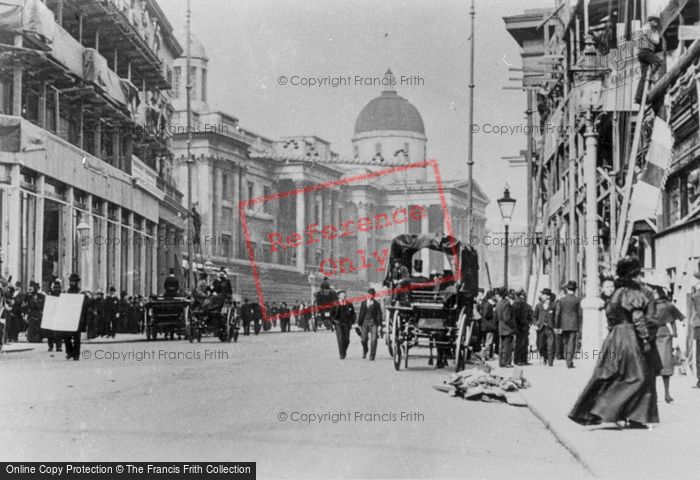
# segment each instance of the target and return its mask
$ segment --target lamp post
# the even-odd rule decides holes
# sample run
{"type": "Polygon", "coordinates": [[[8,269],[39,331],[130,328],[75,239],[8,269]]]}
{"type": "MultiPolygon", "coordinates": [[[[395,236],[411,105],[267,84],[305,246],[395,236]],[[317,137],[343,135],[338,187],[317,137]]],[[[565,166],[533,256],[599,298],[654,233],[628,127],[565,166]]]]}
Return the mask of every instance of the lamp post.
{"type": "MultiPolygon", "coordinates": [[[[83,266],[85,257],[85,253],[89,248],[90,243],[88,238],[90,230],[90,226],[85,220],[82,214],[81,215],[80,220],[76,227],[77,235],[78,233],[78,239],[80,243],[80,250],[78,256],[78,273],[84,278],[83,266]]],[[[93,279],[88,279],[89,283],[93,279]]]]}
{"type": "Polygon", "coordinates": [[[510,196],[510,191],[508,185],[506,185],[504,191],[503,197],[497,200],[497,201],[505,227],[505,237],[504,260],[504,277],[503,286],[508,287],[508,245],[509,225],[515,205],[516,200],[510,196]]]}

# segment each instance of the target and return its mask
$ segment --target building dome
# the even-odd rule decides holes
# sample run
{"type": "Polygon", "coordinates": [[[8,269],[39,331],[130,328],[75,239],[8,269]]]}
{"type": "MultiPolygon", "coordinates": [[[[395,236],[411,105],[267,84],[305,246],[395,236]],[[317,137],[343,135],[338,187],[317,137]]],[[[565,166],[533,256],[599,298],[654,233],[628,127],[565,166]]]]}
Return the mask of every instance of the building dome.
{"type": "MultiPolygon", "coordinates": [[[[190,47],[190,54],[191,58],[196,59],[201,59],[207,61],[209,60],[204,47],[201,41],[197,37],[194,33],[190,33],[190,38],[191,42],[190,47]]],[[[185,57],[187,50],[187,34],[185,30],[180,33],[179,37],[182,41],[183,51],[182,56],[185,57]]]]}
{"type": "Polygon", "coordinates": [[[406,131],[418,133],[424,135],[425,132],[423,120],[417,108],[411,104],[408,100],[402,97],[392,90],[382,91],[380,96],[370,101],[361,111],[355,123],[354,133],[358,134],[366,132],[379,131],[406,131]]]}

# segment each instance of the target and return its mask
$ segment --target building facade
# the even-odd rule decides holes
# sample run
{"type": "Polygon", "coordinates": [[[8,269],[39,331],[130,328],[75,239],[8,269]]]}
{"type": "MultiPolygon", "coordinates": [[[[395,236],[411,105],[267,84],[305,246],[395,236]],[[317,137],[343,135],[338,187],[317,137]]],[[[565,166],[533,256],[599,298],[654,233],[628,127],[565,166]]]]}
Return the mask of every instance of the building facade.
{"type": "MultiPolygon", "coordinates": [[[[187,134],[185,58],[175,61],[175,100],[177,129],[173,144],[178,160],[178,184],[187,199],[187,184],[191,186],[192,204],[201,222],[198,248],[194,249],[194,264],[212,269],[226,268],[239,293],[255,298],[256,292],[250,258],[252,252],[266,298],[295,302],[309,298],[309,283],[318,284],[323,276],[332,274],[330,259],[357,257],[358,252],[375,252],[389,247],[392,237],[402,233],[433,233],[446,231],[440,190],[432,174],[423,168],[395,174],[352,181],[345,180],[381,170],[383,164],[407,164],[425,161],[427,139],[422,118],[415,106],[392,90],[383,92],[364,107],[355,121],[352,159],[341,159],[329,142],[314,135],[292,136],[274,140],[241,128],[238,119],[222,112],[209,110],[206,95],[207,54],[200,42],[191,35],[190,73],[192,116],[191,135],[187,134]],[[277,248],[270,240],[269,232],[277,232],[284,238],[295,232],[303,232],[309,224],[337,225],[412,204],[426,208],[426,218],[374,232],[356,232],[342,240],[322,238],[315,244],[286,249],[277,248]],[[243,231],[239,208],[240,203],[281,192],[296,193],[249,205],[244,210],[248,235],[243,231]],[[328,188],[308,191],[322,183],[334,183],[328,188]],[[188,137],[190,141],[190,162],[186,162],[188,137]]],[[[444,179],[444,198],[454,234],[466,239],[467,181],[444,179]]],[[[374,269],[360,269],[332,279],[334,286],[358,294],[366,290],[368,283],[381,283],[385,274],[374,269]]],[[[488,197],[475,185],[475,235],[483,235],[488,197]]],[[[424,272],[444,269],[443,257],[425,252],[424,272]]]]}
{"type": "Polygon", "coordinates": [[[169,126],[173,111],[169,95],[173,60],[183,52],[158,4],[152,0],[88,2],[27,0],[0,4],[0,195],[2,275],[25,284],[34,279],[46,289],[55,277],[65,282],[72,271],[81,275],[83,288],[91,290],[113,287],[130,295],[157,293],[163,273],[178,260],[174,255],[163,251],[159,233],[164,227],[174,238],[183,234],[185,212],[172,177],[169,126]]]}
{"type": "Polygon", "coordinates": [[[694,138],[698,131],[696,82],[692,79],[700,48],[697,40],[683,36],[682,31],[698,22],[699,1],[664,1],[660,11],[649,11],[646,2],[620,2],[619,10],[606,1],[557,1],[551,9],[535,10],[504,18],[507,29],[522,48],[523,74],[522,84],[534,113],[535,130],[532,139],[527,180],[532,191],[533,213],[530,222],[541,241],[529,252],[533,261],[532,275],[544,280],[539,283],[558,291],[563,283],[570,280],[578,281],[584,296],[584,348],[596,348],[606,329],[599,316],[598,288],[600,276],[613,274],[616,261],[625,254],[638,254],[646,271],[666,274],[671,287],[698,270],[698,247],[693,216],[697,207],[694,138]],[[668,180],[658,182],[651,194],[660,198],[662,208],[637,211],[635,192],[644,176],[655,122],[670,126],[672,157],[669,161],[668,180]],[[651,14],[659,15],[665,71],[651,86],[643,110],[634,98],[641,79],[641,66],[637,58],[641,28],[651,14]]]}

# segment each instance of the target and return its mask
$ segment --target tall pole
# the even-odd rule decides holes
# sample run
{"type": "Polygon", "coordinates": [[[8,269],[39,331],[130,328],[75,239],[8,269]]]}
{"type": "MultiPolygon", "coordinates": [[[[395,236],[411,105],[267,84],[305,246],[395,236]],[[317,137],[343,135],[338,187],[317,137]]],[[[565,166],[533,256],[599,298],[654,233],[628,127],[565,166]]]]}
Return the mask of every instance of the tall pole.
{"type": "Polygon", "coordinates": [[[534,227],[536,216],[536,206],[533,202],[533,126],[533,100],[534,92],[527,90],[527,109],[526,111],[528,131],[527,136],[526,159],[527,164],[526,168],[527,186],[527,236],[528,240],[525,285],[525,291],[529,294],[530,286],[530,279],[533,272],[533,257],[535,246],[533,239],[534,235],[534,227]]]}
{"type": "Polygon", "coordinates": [[[188,272],[187,285],[193,287],[192,274],[193,276],[193,238],[192,197],[192,179],[191,168],[192,164],[191,151],[192,136],[191,125],[192,118],[191,105],[191,90],[192,86],[190,73],[191,63],[191,19],[190,0],[187,0],[186,23],[186,89],[187,139],[186,143],[187,149],[187,156],[186,160],[187,168],[187,189],[188,221],[187,225],[188,237],[187,241],[188,255],[188,272]]]}
{"type": "Polygon", "coordinates": [[[508,288],[508,255],[509,251],[508,247],[509,227],[508,220],[506,220],[505,225],[505,236],[504,259],[504,279],[503,284],[504,288],[508,288]]]}
{"type": "Polygon", "coordinates": [[[475,52],[475,9],[474,0],[472,0],[470,9],[471,25],[471,39],[470,46],[471,50],[470,59],[469,94],[469,117],[468,140],[468,216],[467,221],[469,237],[471,238],[473,231],[473,166],[473,132],[474,110],[474,74],[475,52]]]}

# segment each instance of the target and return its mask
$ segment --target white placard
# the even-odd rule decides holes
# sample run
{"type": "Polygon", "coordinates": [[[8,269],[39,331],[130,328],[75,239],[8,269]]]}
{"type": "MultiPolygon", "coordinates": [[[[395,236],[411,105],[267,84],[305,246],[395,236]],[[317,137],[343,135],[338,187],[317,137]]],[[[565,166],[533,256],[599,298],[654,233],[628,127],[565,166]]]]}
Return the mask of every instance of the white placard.
{"type": "Polygon", "coordinates": [[[69,294],[63,293],[58,297],[46,295],[42,317],[41,328],[49,330],[59,331],[74,332],[78,330],[84,299],[84,294],[69,294]]]}

